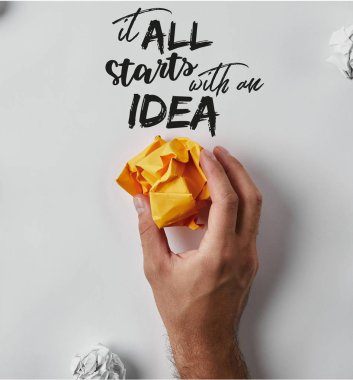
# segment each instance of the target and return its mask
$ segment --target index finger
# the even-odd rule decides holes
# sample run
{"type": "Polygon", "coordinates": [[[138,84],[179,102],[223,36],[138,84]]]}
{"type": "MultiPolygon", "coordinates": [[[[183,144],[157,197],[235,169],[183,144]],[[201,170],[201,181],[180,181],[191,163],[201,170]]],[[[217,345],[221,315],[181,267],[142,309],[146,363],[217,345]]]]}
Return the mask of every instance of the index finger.
{"type": "Polygon", "coordinates": [[[227,236],[235,234],[235,230],[237,218],[238,202],[238,197],[228,178],[224,169],[213,154],[205,149],[201,151],[200,163],[207,179],[208,186],[212,202],[209,214],[208,227],[208,232],[214,239],[223,239],[227,236]]]}

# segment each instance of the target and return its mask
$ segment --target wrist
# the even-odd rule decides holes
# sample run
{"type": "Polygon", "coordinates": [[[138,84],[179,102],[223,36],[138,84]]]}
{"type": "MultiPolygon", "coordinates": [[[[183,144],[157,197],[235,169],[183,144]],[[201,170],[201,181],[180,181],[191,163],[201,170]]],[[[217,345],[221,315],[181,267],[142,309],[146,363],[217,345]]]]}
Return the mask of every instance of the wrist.
{"type": "Polygon", "coordinates": [[[189,334],[177,335],[170,334],[170,342],[176,367],[179,373],[180,378],[248,378],[247,369],[236,340],[233,331],[229,331],[228,334],[215,336],[206,335],[194,332],[189,334]]]}

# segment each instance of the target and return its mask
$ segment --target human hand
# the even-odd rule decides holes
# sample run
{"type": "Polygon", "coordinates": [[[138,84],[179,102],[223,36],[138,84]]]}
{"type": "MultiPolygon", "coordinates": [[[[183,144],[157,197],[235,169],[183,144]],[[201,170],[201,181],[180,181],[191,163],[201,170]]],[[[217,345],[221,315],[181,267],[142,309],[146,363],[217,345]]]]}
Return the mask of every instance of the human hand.
{"type": "Polygon", "coordinates": [[[236,338],[239,321],[246,303],[251,285],[258,268],[256,241],[262,199],[261,195],[242,165],[222,147],[216,147],[213,154],[204,149],[201,153],[200,163],[206,176],[212,201],[210,209],[207,229],[198,249],[176,254],[171,252],[164,230],[159,230],[152,219],[148,198],[141,195],[134,197],[134,203],[139,216],[139,228],[143,250],[145,274],[152,288],[157,306],[168,333],[176,366],[181,378],[244,378],[248,376],[245,363],[242,359],[236,338]]]}

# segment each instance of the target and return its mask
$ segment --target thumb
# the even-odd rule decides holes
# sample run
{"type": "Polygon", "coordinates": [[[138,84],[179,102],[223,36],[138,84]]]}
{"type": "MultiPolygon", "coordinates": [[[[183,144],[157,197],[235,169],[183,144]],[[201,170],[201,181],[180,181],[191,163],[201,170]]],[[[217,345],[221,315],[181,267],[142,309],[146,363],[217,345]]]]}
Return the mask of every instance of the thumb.
{"type": "Polygon", "coordinates": [[[158,267],[167,259],[170,257],[170,251],[166,235],[163,229],[159,229],[152,218],[150,205],[148,197],[141,195],[136,195],[133,200],[139,219],[139,230],[145,263],[147,266],[158,267]]]}

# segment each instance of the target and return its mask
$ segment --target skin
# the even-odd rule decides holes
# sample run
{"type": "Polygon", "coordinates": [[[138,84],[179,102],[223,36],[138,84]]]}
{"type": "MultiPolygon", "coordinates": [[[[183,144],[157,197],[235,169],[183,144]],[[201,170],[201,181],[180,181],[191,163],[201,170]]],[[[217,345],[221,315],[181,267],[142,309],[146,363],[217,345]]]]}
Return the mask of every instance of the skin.
{"type": "Polygon", "coordinates": [[[261,194],[240,162],[221,147],[216,147],[212,153],[204,149],[201,153],[200,163],[206,176],[212,201],[210,209],[207,229],[198,249],[175,254],[171,251],[164,231],[157,228],[152,219],[148,199],[141,195],[135,197],[134,202],[139,218],[139,230],[143,249],[145,274],[152,288],[155,300],[169,337],[175,364],[181,378],[249,378],[248,372],[237,343],[237,332],[241,316],[247,301],[251,285],[258,269],[256,241],[262,201],[261,194]]]}

